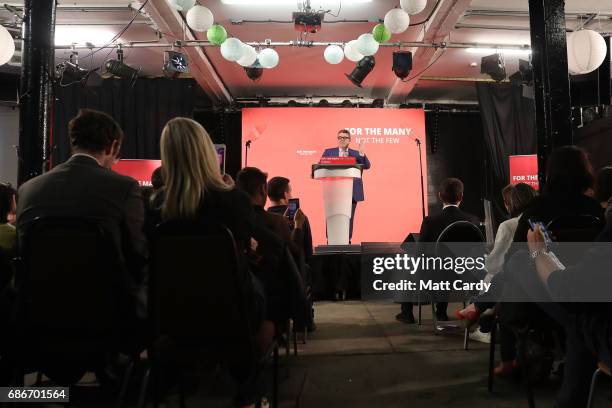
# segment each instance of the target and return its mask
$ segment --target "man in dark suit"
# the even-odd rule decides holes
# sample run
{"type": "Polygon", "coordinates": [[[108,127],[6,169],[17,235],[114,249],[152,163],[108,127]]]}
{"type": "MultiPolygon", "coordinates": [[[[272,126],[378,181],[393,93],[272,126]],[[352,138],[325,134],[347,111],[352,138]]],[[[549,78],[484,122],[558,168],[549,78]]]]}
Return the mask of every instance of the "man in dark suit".
{"type": "Polygon", "coordinates": [[[69,135],[73,155],[69,160],[46,173],[30,180],[21,186],[18,192],[17,224],[20,240],[27,232],[27,223],[39,217],[52,216],[94,218],[112,235],[126,263],[130,276],[126,276],[129,295],[133,296],[136,316],[144,317],[146,299],[144,285],[144,266],[146,262],[146,242],[143,230],[144,216],[144,208],[137,181],[131,178],[115,173],[110,169],[117,159],[123,138],[123,133],[118,124],[109,116],[101,112],[90,110],[82,110],[69,122],[69,135]]]}
{"type": "MultiPolygon", "coordinates": [[[[460,179],[453,178],[448,178],[443,181],[439,189],[438,196],[443,205],[441,214],[428,216],[423,219],[419,236],[419,243],[435,243],[444,229],[453,223],[459,221],[467,221],[477,225],[479,224],[479,218],[473,215],[462,211],[459,207],[463,199],[464,186],[460,179]]],[[[404,301],[401,305],[401,313],[396,316],[396,320],[410,324],[415,323],[415,320],[412,309],[412,303],[404,301]]],[[[448,302],[438,302],[436,306],[436,318],[440,321],[448,321],[447,310],[448,302]]],[[[417,245],[417,252],[420,253],[421,249],[417,245]]]]}
{"type": "MultiPolygon", "coordinates": [[[[69,123],[69,135],[72,153],[71,158],[48,172],[32,179],[22,185],[18,191],[17,226],[20,242],[28,233],[28,223],[39,217],[62,217],[96,219],[101,227],[111,235],[126,267],[122,285],[126,302],[124,320],[116,323],[122,326],[125,339],[122,352],[132,353],[143,349],[146,345],[146,264],[147,252],[145,236],[143,231],[144,217],[144,207],[137,180],[114,173],[111,168],[118,158],[124,134],[117,123],[107,114],[91,110],[82,110],[69,123]]],[[[48,375],[60,382],[75,375],[85,373],[85,367],[57,365],[48,375]]],[[[112,380],[108,367],[95,373],[101,381],[112,380]]],[[[66,253],[57,256],[70,256],[70,248],[66,248],[66,253]]]]}
{"type": "MultiPolygon", "coordinates": [[[[268,181],[268,197],[270,200],[270,205],[268,208],[268,212],[281,215],[285,215],[289,201],[289,200],[293,198],[290,180],[284,177],[274,177],[268,181]]],[[[302,248],[305,262],[308,263],[313,255],[313,251],[312,234],[308,218],[304,213],[303,234],[303,243],[302,248]]]]}
{"type": "Polygon", "coordinates": [[[304,215],[299,209],[296,213],[294,219],[294,228],[291,229],[289,220],[281,215],[268,212],[264,209],[267,201],[267,174],[256,168],[252,167],[245,167],[238,173],[235,186],[245,192],[251,200],[255,213],[255,223],[253,233],[253,237],[259,244],[259,248],[271,253],[281,249],[285,244],[289,248],[294,258],[298,261],[302,256],[304,215]]]}
{"type": "Polygon", "coordinates": [[[257,261],[255,272],[256,276],[262,281],[266,294],[267,302],[267,315],[268,319],[277,323],[286,321],[287,317],[291,317],[298,326],[304,324],[306,313],[306,298],[303,287],[303,256],[301,252],[302,245],[304,216],[302,212],[298,210],[294,218],[295,227],[291,230],[289,220],[284,216],[267,212],[264,208],[267,201],[267,174],[254,167],[245,167],[238,174],[236,180],[236,187],[245,192],[249,197],[253,205],[254,215],[252,235],[257,244],[255,251],[257,261]]]}
{"type": "MultiPolygon", "coordinates": [[[[350,133],[347,129],[343,129],[338,132],[337,138],[338,142],[338,147],[325,149],[322,157],[352,157],[356,158],[356,163],[363,165],[363,169],[366,170],[371,167],[370,161],[364,153],[363,142],[359,144],[359,151],[349,148],[351,137],[350,133]]],[[[349,239],[352,237],[354,215],[356,210],[357,203],[364,200],[363,182],[361,178],[356,178],[353,182],[352,211],[351,213],[349,239]]]]}

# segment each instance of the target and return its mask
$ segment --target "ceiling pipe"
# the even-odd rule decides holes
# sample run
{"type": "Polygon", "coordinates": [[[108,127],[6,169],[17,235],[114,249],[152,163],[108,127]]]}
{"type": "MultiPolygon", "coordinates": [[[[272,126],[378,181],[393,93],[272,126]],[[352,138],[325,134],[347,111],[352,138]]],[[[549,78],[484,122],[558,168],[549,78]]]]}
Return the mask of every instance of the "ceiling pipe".
{"type": "MultiPolygon", "coordinates": [[[[454,49],[477,48],[494,48],[524,50],[530,50],[529,46],[524,46],[513,44],[495,44],[473,43],[434,43],[412,42],[394,42],[390,43],[379,44],[381,47],[410,48],[414,47],[419,48],[445,48],[454,49]]],[[[172,43],[162,43],[155,41],[148,42],[148,41],[131,42],[120,44],[124,48],[151,48],[194,47],[219,47],[204,40],[193,40],[189,41],[179,41],[172,43]]],[[[347,43],[341,42],[312,42],[290,41],[288,42],[246,42],[244,43],[256,47],[326,47],[330,45],[337,45],[342,46],[347,43]]],[[[98,49],[103,48],[107,49],[116,48],[119,44],[100,46],[90,46],[77,44],[73,44],[55,45],[55,49],[98,49]]]]}
{"type": "MultiPolygon", "coordinates": [[[[470,9],[465,12],[464,16],[478,16],[501,17],[529,17],[529,11],[513,10],[497,10],[475,9],[470,9]]],[[[566,20],[568,17],[575,18],[585,18],[594,13],[591,11],[585,11],[581,12],[565,12],[566,20]]],[[[612,17],[612,12],[598,12],[596,16],[603,17],[612,17]]]]}

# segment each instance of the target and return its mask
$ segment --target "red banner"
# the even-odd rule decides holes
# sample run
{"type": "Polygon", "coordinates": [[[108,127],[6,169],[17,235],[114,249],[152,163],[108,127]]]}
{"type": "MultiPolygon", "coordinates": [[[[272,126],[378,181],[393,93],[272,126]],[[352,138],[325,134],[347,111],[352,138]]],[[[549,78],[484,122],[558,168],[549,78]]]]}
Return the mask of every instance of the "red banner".
{"type": "Polygon", "coordinates": [[[161,166],[161,160],[127,160],[121,160],[114,165],[112,169],[117,173],[131,177],[138,181],[139,185],[146,187],[151,187],[151,175],[155,169],[161,166]]]}
{"type": "Polygon", "coordinates": [[[520,183],[525,183],[530,185],[537,190],[539,189],[538,174],[538,168],[537,155],[533,154],[534,155],[523,155],[509,156],[509,164],[510,184],[514,185],[520,183]]]}
{"type": "Polygon", "coordinates": [[[350,149],[358,150],[361,142],[372,167],[363,171],[363,181],[365,200],[357,205],[354,223],[353,244],[364,242],[400,242],[411,232],[418,232],[422,221],[419,158],[419,148],[415,139],[419,139],[423,142],[420,147],[423,159],[426,194],[427,186],[425,123],[423,109],[367,109],[345,108],[249,108],[242,110],[242,129],[243,145],[249,140],[248,165],[257,167],[268,173],[269,177],[282,176],[289,178],[292,186],[292,196],[300,198],[300,207],[309,218],[315,245],[325,244],[325,219],[321,181],[311,179],[311,165],[319,162],[326,148],[338,148],[337,134],[339,130],[346,129],[351,133],[350,149]]]}

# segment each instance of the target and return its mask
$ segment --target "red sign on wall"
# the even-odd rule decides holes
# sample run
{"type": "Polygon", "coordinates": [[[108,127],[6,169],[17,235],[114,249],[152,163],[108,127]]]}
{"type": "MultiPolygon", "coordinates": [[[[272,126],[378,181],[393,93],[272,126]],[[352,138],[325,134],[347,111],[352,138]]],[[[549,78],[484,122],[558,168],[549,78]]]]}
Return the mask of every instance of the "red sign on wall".
{"type": "Polygon", "coordinates": [[[524,183],[530,185],[537,190],[539,189],[538,174],[538,168],[537,155],[533,154],[534,155],[523,155],[509,156],[509,164],[510,184],[515,185],[519,183],[524,183]]]}
{"type": "Polygon", "coordinates": [[[151,186],[151,175],[155,169],[161,166],[161,160],[131,160],[127,159],[125,160],[121,160],[113,166],[112,170],[120,174],[131,177],[138,181],[140,186],[149,187],[151,186]]]}

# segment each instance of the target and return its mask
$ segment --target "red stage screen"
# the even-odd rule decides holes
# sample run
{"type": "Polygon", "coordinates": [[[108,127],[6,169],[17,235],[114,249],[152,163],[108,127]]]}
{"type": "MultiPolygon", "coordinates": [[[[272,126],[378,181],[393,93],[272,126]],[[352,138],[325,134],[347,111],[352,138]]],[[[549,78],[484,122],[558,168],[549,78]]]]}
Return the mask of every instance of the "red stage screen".
{"type": "Polygon", "coordinates": [[[534,155],[523,155],[509,156],[509,164],[510,184],[514,185],[520,183],[526,183],[538,190],[539,186],[538,177],[538,168],[537,155],[533,154],[534,155]]]}
{"type": "Polygon", "coordinates": [[[139,185],[147,187],[151,185],[151,176],[154,170],[160,166],[161,166],[161,160],[121,160],[115,164],[112,169],[117,173],[131,177],[138,181],[139,185]]]}
{"type": "Polygon", "coordinates": [[[425,124],[423,109],[365,109],[343,108],[251,108],[242,110],[242,128],[243,146],[247,141],[251,141],[248,157],[248,165],[257,167],[268,173],[269,177],[282,176],[290,178],[294,196],[299,198],[301,207],[309,218],[315,245],[326,244],[325,231],[325,219],[321,184],[311,178],[311,165],[318,163],[325,149],[337,147],[337,131],[346,128],[352,133],[350,148],[358,150],[360,141],[364,141],[364,150],[371,163],[371,168],[363,173],[365,201],[358,203],[354,223],[353,243],[368,242],[400,242],[411,232],[418,232],[422,221],[419,153],[415,139],[420,139],[426,192],[427,188],[425,124]]]}

